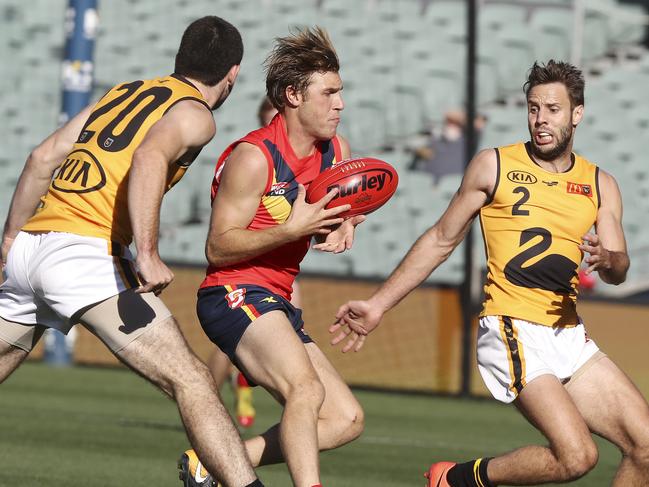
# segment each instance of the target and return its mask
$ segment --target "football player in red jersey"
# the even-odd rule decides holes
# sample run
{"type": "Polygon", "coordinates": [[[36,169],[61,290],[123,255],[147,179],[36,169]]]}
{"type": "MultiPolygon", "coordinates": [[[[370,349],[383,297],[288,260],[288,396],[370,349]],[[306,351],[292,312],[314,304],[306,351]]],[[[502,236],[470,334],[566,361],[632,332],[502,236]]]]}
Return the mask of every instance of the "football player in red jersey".
{"type": "MultiPolygon", "coordinates": [[[[236,400],[235,404],[236,418],[239,425],[245,428],[251,427],[254,423],[256,415],[256,410],[253,403],[252,387],[249,385],[245,375],[233,368],[230,360],[226,354],[216,347],[208,360],[207,364],[215,380],[217,387],[221,388],[234,369],[236,376],[232,376],[232,385],[234,389],[236,400]]],[[[260,127],[268,126],[278,112],[266,95],[261,101],[257,114],[260,127]]],[[[293,288],[290,301],[293,306],[301,309],[300,288],[299,284],[296,279],[293,284],[293,288]]]]}
{"type": "Polygon", "coordinates": [[[268,125],[233,143],[219,159],[212,189],[213,205],[206,251],[209,267],[198,296],[197,311],[204,331],[251,381],[264,387],[285,407],[281,421],[261,435],[246,441],[246,448],[254,466],[285,461],[296,487],[320,486],[318,451],[340,446],[358,437],[363,430],[363,410],[347,386],[321,351],[304,331],[301,311],[290,304],[293,282],[314,235],[322,239],[315,247],[325,251],[340,252],[351,247],[355,225],[364,220],[363,215],[345,220],[337,215],[349,209],[349,205],[326,209],[326,205],[336,194],[332,191],[320,201],[310,204],[305,201],[305,187],[323,171],[351,155],[348,143],[336,133],[343,107],[338,58],[326,32],[316,27],[276,40],[276,45],[266,63],[268,96],[279,112],[268,125]]]}
{"type": "MultiPolygon", "coordinates": [[[[254,423],[256,412],[253,403],[252,389],[244,375],[234,369],[228,356],[216,346],[213,352],[208,359],[207,364],[219,390],[229,377],[233,377],[232,386],[234,390],[236,399],[235,403],[236,417],[238,424],[245,428],[251,427],[254,423]],[[234,372],[236,376],[230,374],[234,372]]],[[[260,127],[268,126],[278,111],[271,103],[267,96],[264,96],[259,106],[257,115],[260,127]]],[[[295,307],[300,308],[299,291],[298,281],[294,281],[291,302],[295,307]]]]}

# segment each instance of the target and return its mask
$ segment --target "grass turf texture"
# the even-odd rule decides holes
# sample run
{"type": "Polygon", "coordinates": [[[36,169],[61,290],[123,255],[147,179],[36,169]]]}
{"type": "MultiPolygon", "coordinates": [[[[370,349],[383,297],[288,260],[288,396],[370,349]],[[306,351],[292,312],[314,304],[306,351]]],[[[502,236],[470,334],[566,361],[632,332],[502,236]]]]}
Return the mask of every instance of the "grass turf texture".
{"type": "MultiPolygon", "coordinates": [[[[174,404],[137,376],[122,369],[71,368],[57,369],[34,363],[27,363],[0,387],[0,486],[96,487],[181,486],[174,463],[188,444],[174,404]]],[[[436,460],[462,461],[509,450],[527,443],[542,441],[540,437],[513,409],[487,400],[478,401],[390,394],[358,391],[357,395],[366,412],[366,430],[362,437],[350,445],[321,455],[322,483],[328,487],[390,487],[423,486],[422,474],[430,462],[436,460]]],[[[620,457],[615,448],[599,439],[600,461],[595,470],[573,485],[594,487],[609,485],[620,457]]],[[[254,427],[243,432],[244,436],[261,432],[279,418],[280,409],[265,392],[257,388],[254,397],[258,413],[254,427]]],[[[275,487],[292,485],[286,467],[280,465],[260,468],[258,472],[265,485],[275,487]]],[[[232,405],[232,391],[226,386],[223,393],[225,404],[232,405]]]]}

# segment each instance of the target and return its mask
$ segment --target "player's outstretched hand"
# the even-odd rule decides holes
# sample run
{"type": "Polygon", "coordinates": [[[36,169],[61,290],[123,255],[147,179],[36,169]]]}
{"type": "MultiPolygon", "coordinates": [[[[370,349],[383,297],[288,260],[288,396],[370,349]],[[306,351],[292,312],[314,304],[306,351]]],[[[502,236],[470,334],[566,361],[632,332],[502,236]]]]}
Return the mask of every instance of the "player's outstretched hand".
{"type": "Polygon", "coordinates": [[[295,201],[292,206],[292,210],[285,224],[296,239],[306,236],[321,234],[327,234],[331,232],[331,227],[341,224],[345,220],[338,215],[350,209],[351,205],[344,205],[328,209],[325,208],[333,199],[337,193],[337,189],[330,190],[323,198],[311,204],[306,202],[306,191],[303,185],[299,184],[297,196],[295,201]]]}
{"type": "Polygon", "coordinates": [[[365,341],[367,335],[375,329],[379,324],[383,314],[382,312],[371,305],[369,301],[350,301],[340,307],[336,315],[336,320],[334,324],[330,326],[329,333],[334,335],[331,341],[332,346],[347,340],[342,349],[343,354],[353,349],[356,352],[361,349],[365,341]]]}
{"type": "Polygon", "coordinates": [[[366,219],[365,215],[357,215],[347,219],[335,229],[325,236],[316,236],[317,244],[313,246],[314,249],[327,252],[340,253],[352,248],[354,237],[355,228],[366,219]]]}
{"type": "Polygon", "coordinates": [[[596,234],[588,233],[582,237],[583,242],[579,247],[582,251],[589,254],[584,260],[589,266],[584,273],[589,274],[601,268],[606,269],[610,268],[611,264],[609,251],[604,248],[599,238],[596,234]]]}
{"type": "Polygon", "coordinates": [[[168,267],[162,262],[157,254],[145,255],[138,253],[136,261],[137,272],[141,285],[134,291],[137,293],[143,293],[152,292],[157,296],[170,284],[174,277],[174,275],[168,267]]]}

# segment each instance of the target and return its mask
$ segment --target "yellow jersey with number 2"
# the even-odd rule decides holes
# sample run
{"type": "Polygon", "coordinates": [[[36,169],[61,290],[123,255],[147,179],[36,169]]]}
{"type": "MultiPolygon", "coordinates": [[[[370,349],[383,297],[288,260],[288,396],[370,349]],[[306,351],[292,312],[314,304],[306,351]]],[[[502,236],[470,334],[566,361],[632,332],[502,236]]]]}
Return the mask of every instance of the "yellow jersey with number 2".
{"type": "MultiPolygon", "coordinates": [[[[127,204],[128,176],[134,153],[151,127],[173,106],[180,101],[190,99],[200,102],[210,109],[199,90],[190,82],[181,76],[175,75],[148,80],[139,80],[115,86],[97,103],[80,133],[77,141],[54,175],[47,194],[41,200],[41,204],[34,215],[23,227],[23,231],[38,232],[56,231],[101,238],[128,246],[133,238],[127,204]]],[[[198,155],[198,151],[172,164],[167,177],[167,190],[180,180],[193,160],[198,155]]]]}
{"type": "Polygon", "coordinates": [[[482,316],[495,315],[507,316],[554,327],[573,326],[579,323],[576,309],[578,270],[584,255],[578,247],[596,221],[600,200],[598,184],[598,167],[573,152],[571,167],[562,173],[547,172],[533,161],[527,144],[521,143],[497,148],[498,172],[495,188],[491,200],[480,210],[480,219],[486,248],[488,272],[482,316]]]}

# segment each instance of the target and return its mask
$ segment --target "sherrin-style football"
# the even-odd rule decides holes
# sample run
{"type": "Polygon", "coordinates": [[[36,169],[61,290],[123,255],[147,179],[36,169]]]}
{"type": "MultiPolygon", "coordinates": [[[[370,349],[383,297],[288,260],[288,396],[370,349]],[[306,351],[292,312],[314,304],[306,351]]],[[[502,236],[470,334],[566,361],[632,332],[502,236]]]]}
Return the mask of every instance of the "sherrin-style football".
{"type": "Polygon", "coordinates": [[[331,208],[347,204],[351,204],[351,210],[338,215],[345,218],[373,212],[386,203],[396,191],[398,183],[398,175],[395,169],[389,163],[373,158],[356,158],[340,162],[329,169],[319,174],[310,184],[307,190],[306,198],[307,202],[312,203],[318,201],[334,188],[338,188],[338,194],[326,207],[331,208]]]}

